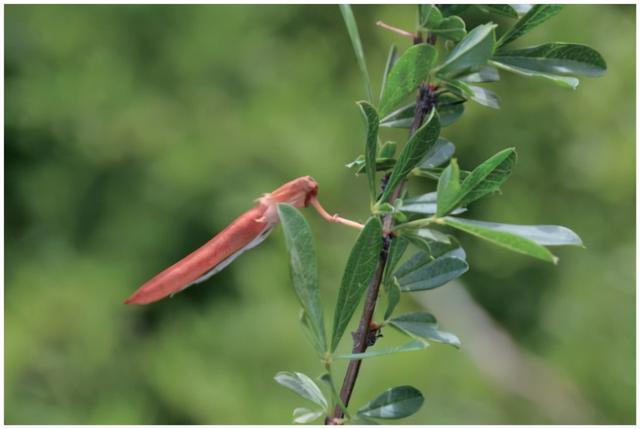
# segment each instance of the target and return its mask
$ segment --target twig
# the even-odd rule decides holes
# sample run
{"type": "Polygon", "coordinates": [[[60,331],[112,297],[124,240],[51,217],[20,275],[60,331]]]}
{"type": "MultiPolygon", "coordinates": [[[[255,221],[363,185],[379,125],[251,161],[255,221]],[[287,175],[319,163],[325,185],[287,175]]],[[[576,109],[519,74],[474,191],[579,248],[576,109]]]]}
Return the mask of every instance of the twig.
{"type": "MultiPolygon", "coordinates": [[[[383,216],[383,246],[374,275],[368,287],[362,315],[356,332],[354,336],[354,345],[351,353],[364,353],[370,344],[368,340],[370,336],[373,316],[376,305],[385,267],[387,263],[389,249],[393,236],[392,229],[394,220],[391,214],[383,216]]],[[[412,136],[422,124],[426,115],[435,106],[435,100],[433,88],[427,85],[421,85],[418,95],[410,136],[412,136]]],[[[340,392],[340,397],[344,405],[348,406],[360,368],[362,360],[349,360],[349,362],[340,392]]],[[[332,417],[326,419],[324,424],[341,424],[344,414],[340,407],[336,406],[332,417]]],[[[389,199],[391,203],[400,196],[404,188],[404,181],[394,191],[389,199]]],[[[422,43],[421,34],[412,35],[415,44],[422,43]]]]}

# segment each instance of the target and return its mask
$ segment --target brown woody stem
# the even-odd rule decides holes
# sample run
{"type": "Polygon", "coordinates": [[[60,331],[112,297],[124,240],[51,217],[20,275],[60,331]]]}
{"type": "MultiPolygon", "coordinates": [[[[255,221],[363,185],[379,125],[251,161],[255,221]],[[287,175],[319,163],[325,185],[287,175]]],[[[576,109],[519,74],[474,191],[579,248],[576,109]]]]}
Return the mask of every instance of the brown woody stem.
{"type": "MultiPolygon", "coordinates": [[[[354,345],[351,353],[364,353],[370,344],[371,326],[385,267],[387,263],[389,250],[393,238],[392,229],[394,220],[391,214],[383,216],[383,247],[379,257],[376,269],[368,287],[362,315],[357,330],[354,335],[354,345]]],[[[422,84],[419,89],[413,123],[410,132],[411,137],[422,125],[426,114],[436,105],[432,87],[422,84]]],[[[348,406],[359,372],[362,360],[354,359],[349,362],[340,392],[340,398],[345,407],[348,406]]],[[[324,424],[341,424],[344,414],[340,406],[336,406],[332,417],[326,419],[324,424]]],[[[404,188],[404,181],[395,189],[388,202],[393,203],[401,194],[404,188]]],[[[414,36],[414,44],[422,43],[422,37],[418,34],[414,36]]]]}

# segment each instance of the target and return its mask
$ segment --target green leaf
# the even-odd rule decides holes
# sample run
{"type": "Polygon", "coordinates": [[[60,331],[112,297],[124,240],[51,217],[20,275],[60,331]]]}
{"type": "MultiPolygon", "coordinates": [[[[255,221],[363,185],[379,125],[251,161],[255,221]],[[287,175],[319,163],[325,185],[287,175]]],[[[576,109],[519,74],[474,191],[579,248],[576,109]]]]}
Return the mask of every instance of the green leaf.
{"type": "Polygon", "coordinates": [[[523,16],[519,19],[511,29],[504,33],[497,43],[498,48],[512,42],[555,15],[562,9],[562,6],[549,4],[540,4],[534,6],[523,16]]]}
{"type": "MultiPolygon", "coordinates": [[[[398,208],[402,211],[427,215],[435,214],[437,210],[437,192],[432,192],[406,199],[402,201],[402,205],[398,208]]],[[[466,209],[456,209],[451,213],[456,214],[464,212],[466,209]]]]}
{"type": "Polygon", "coordinates": [[[433,168],[443,164],[451,158],[455,151],[455,147],[453,143],[442,137],[438,137],[436,142],[427,152],[422,160],[417,167],[424,168],[433,168]]]}
{"type": "Polygon", "coordinates": [[[480,10],[486,13],[504,16],[511,18],[518,18],[518,14],[516,10],[512,6],[505,4],[492,4],[490,5],[476,5],[480,10]]]}
{"type": "MultiPolygon", "coordinates": [[[[438,196],[438,205],[437,216],[441,217],[447,214],[456,207],[465,207],[470,203],[491,193],[496,192],[507,179],[516,160],[516,154],[514,148],[509,148],[499,152],[481,164],[472,171],[470,175],[466,177],[455,193],[448,191],[444,188],[442,197],[438,196]]],[[[438,193],[440,193],[440,182],[447,180],[445,176],[446,170],[441,175],[438,185],[438,193]]]]}
{"type": "Polygon", "coordinates": [[[379,349],[369,350],[363,353],[354,353],[336,356],[335,359],[357,360],[397,353],[414,351],[426,349],[430,344],[420,340],[415,340],[403,345],[394,347],[379,349]]]}
{"type": "Polygon", "coordinates": [[[408,95],[418,88],[418,87],[427,77],[437,60],[437,50],[433,46],[426,44],[418,44],[407,49],[399,58],[389,73],[384,91],[379,104],[379,112],[382,117],[386,116],[400,102],[408,95]]]}
{"type": "Polygon", "coordinates": [[[452,159],[450,163],[443,171],[439,178],[437,188],[437,216],[442,216],[455,208],[460,197],[459,197],[461,188],[460,181],[460,171],[456,159],[452,159]]]}
{"type": "Polygon", "coordinates": [[[496,25],[490,23],[477,26],[451,51],[446,59],[437,69],[438,75],[449,76],[454,76],[464,71],[471,69],[478,69],[486,64],[489,59],[493,54],[495,45],[495,29],[496,25]]]}
{"type": "Polygon", "coordinates": [[[400,330],[412,336],[427,340],[431,340],[450,345],[460,349],[461,343],[456,335],[438,330],[438,324],[436,319],[432,314],[423,312],[414,312],[401,315],[394,318],[389,321],[390,324],[400,330]]]}
{"type": "Polygon", "coordinates": [[[482,105],[493,108],[499,109],[500,105],[499,97],[491,91],[481,87],[469,85],[461,80],[450,80],[442,79],[445,87],[458,96],[463,98],[472,100],[482,105]]]}
{"type": "Polygon", "coordinates": [[[595,50],[585,45],[568,43],[549,43],[520,49],[508,50],[503,50],[495,54],[494,59],[499,62],[517,68],[552,74],[563,74],[591,76],[601,76],[606,72],[607,66],[601,55],[595,50]]]}
{"type": "Polygon", "coordinates": [[[439,120],[435,110],[432,110],[428,118],[426,118],[423,124],[409,140],[403,149],[392,171],[384,191],[380,199],[381,202],[385,202],[390,196],[395,189],[406,177],[411,171],[420,161],[437,140],[440,130],[439,120]]]}
{"type": "MultiPolygon", "coordinates": [[[[366,122],[367,132],[365,151],[365,161],[367,166],[376,165],[377,146],[378,130],[379,118],[375,108],[366,102],[363,101],[358,103],[366,122]]],[[[376,178],[376,168],[366,168],[371,201],[375,201],[377,191],[376,178]]]]}
{"type": "Polygon", "coordinates": [[[477,225],[473,225],[456,218],[447,217],[443,219],[444,224],[488,241],[513,251],[527,255],[556,264],[558,260],[549,250],[533,241],[518,235],[508,232],[500,231],[477,225]]]}
{"type": "Polygon", "coordinates": [[[359,67],[363,76],[369,102],[372,102],[373,98],[370,80],[362,46],[356,21],[351,8],[350,5],[340,4],[339,7],[345,23],[354,51],[359,67]]]}
{"type": "Polygon", "coordinates": [[[320,303],[316,256],[311,230],[303,215],[293,206],[286,204],[278,204],[277,210],[284,232],[286,246],[290,257],[289,261],[291,278],[296,294],[302,306],[307,324],[317,352],[322,356],[326,351],[326,341],[322,309],[320,303]]]}
{"type": "MultiPolygon", "coordinates": [[[[350,418],[350,414],[348,410],[345,406],[340,397],[337,389],[330,372],[328,372],[325,372],[319,379],[325,383],[329,389],[334,406],[335,405],[341,408],[346,418],[350,418]]],[[[331,371],[329,366],[328,370],[331,371]]]]}
{"type": "Polygon", "coordinates": [[[583,246],[581,239],[577,234],[568,228],[562,226],[552,225],[526,225],[506,224],[489,222],[467,219],[455,218],[456,222],[471,226],[499,232],[504,232],[520,236],[541,245],[548,246],[560,246],[564,245],[583,246]]]}
{"type": "Polygon", "coordinates": [[[397,147],[397,143],[393,141],[386,141],[382,146],[380,149],[378,156],[381,158],[391,158],[395,156],[395,154],[397,147]]]}
{"type": "Polygon", "coordinates": [[[467,85],[472,91],[471,101],[472,100],[484,106],[489,107],[496,109],[500,109],[500,98],[494,92],[479,86],[467,85]]]}
{"type": "Polygon", "coordinates": [[[476,72],[460,77],[460,80],[466,83],[482,83],[495,82],[499,80],[500,78],[498,70],[494,67],[488,65],[481,68],[481,69],[476,72]]]}
{"type": "Polygon", "coordinates": [[[380,127],[393,128],[411,128],[414,119],[416,102],[414,101],[401,107],[390,113],[380,120],[380,127]]]}
{"type": "Polygon", "coordinates": [[[453,279],[458,277],[465,273],[468,269],[468,265],[465,260],[457,256],[448,253],[437,258],[435,260],[429,255],[424,252],[420,252],[413,257],[397,270],[395,274],[398,280],[401,291],[407,292],[411,291],[430,290],[444,285],[453,279]]]}
{"type": "MultiPolygon", "coordinates": [[[[421,177],[435,180],[439,180],[440,177],[446,168],[439,167],[433,168],[424,168],[416,167],[412,172],[412,174],[421,177]]],[[[459,170],[459,177],[462,181],[471,173],[466,170],[459,170]]]]}
{"type": "Polygon", "coordinates": [[[316,410],[314,411],[303,407],[294,409],[293,414],[293,418],[294,416],[293,422],[303,424],[311,422],[319,418],[324,416],[326,414],[321,410],[316,410]]]}
{"type": "Polygon", "coordinates": [[[386,284],[389,280],[398,263],[402,257],[408,246],[409,242],[402,236],[398,236],[393,238],[390,246],[384,273],[383,278],[383,282],[386,284]]]}
{"type": "Polygon", "coordinates": [[[387,289],[387,307],[384,314],[384,319],[387,320],[391,316],[393,312],[400,300],[401,291],[396,281],[392,281],[387,289]]]}
{"type": "Polygon", "coordinates": [[[460,102],[439,105],[437,109],[439,116],[441,127],[446,127],[450,125],[456,121],[461,117],[464,112],[464,104],[460,102]]]}
{"type": "Polygon", "coordinates": [[[434,229],[423,227],[417,227],[407,231],[403,231],[403,235],[407,236],[412,236],[427,240],[431,242],[438,242],[447,244],[451,244],[451,238],[450,236],[439,231],[434,229]]]}
{"type": "Polygon", "coordinates": [[[331,347],[331,352],[335,350],[373,275],[376,269],[382,247],[382,227],[378,217],[370,217],[357,239],[349,257],[343,276],[335,311],[331,347]]]}
{"type": "Polygon", "coordinates": [[[274,378],[275,381],[281,385],[295,392],[300,396],[321,406],[323,410],[328,410],[328,403],[319,387],[316,384],[311,378],[304,374],[299,372],[278,372],[274,378]]]}
{"type": "Polygon", "coordinates": [[[419,23],[420,27],[428,29],[438,28],[443,19],[442,13],[440,11],[435,5],[429,5],[420,4],[418,7],[419,23]]]}
{"type": "Polygon", "coordinates": [[[467,34],[465,26],[465,22],[457,16],[452,16],[443,19],[440,23],[437,28],[431,28],[430,32],[444,38],[458,42],[462,40],[467,34]]]}
{"type": "Polygon", "coordinates": [[[512,168],[516,161],[517,156],[514,148],[508,148],[499,152],[481,164],[472,171],[470,175],[465,178],[461,186],[459,205],[464,206],[491,193],[498,191],[501,185],[504,183],[511,173],[512,168]]]}
{"type": "Polygon", "coordinates": [[[398,57],[398,53],[396,45],[392,45],[389,52],[383,75],[380,92],[379,97],[379,101],[380,101],[385,90],[388,77],[389,74],[394,65],[397,61],[398,57]]]}
{"type": "Polygon", "coordinates": [[[465,11],[465,10],[471,6],[471,5],[449,4],[440,4],[439,8],[443,15],[444,16],[446,17],[454,15],[458,15],[465,11]]]}
{"type": "Polygon", "coordinates": [[[550,81],[562,87],[575,90],[579,84],[579,80],[574,77],[561,76],[529,70],[505,64],[495,60],[490,62],[491,64],[503,70],[527,77],[532,77],[550,81]]]}
{"type": "Polygon", "coordinates": [[[424,398],[420,391],[413,387],[409,386],[401,386],[388,389],[372,401],[368,403],[358,410],[357,414],[367,417],[385,419],[398,419],[410,416],[419,410],[424,402],[424,398]]]}

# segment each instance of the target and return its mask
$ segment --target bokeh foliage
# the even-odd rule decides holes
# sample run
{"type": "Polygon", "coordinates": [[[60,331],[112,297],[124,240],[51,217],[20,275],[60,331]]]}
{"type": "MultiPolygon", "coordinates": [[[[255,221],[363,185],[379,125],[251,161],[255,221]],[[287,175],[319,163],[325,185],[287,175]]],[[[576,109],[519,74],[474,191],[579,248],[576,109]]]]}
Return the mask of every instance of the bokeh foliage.
{"type": "MultiPolygon", "coordinates": [[[[290,289],[283,238],[279,232],[210,281],[150,307],[130,308],[121,301],[141,283],[209,238],[249,206],[256,197],[292,178],[310,173],[319,183],[322,204],[350,218],[364,219],[368,205],[367,182],[342,166],[360,152],[363,137],[360,115],[352,100],[364,98],[361,79],[337,6],[238,6],[6,6],[5,13],[5,423],[282,423],[297,400],[272,381],[272,375],[284,367],[314,374],[317,359],[303,343],[296,319],[298,304],[290,289]]],[[[635,201],[635,11],[633,6],[567,6],[560,15],[526,36],[526,46],[549,40],[577,41],[595,47],[607,58],[608,72],[602,79],[584,79],[576,92],[504,73],[493,89],[506,95],[500,112],[475,105],[445,136],[455,142],[467,169],[506,146],[516,146],[520,159],[502,195],[473,206],[473,217],[513,223],[539,223],[541,219],[571,227],[583,237],[587,250],[559,249],[560,267],[553,267],[462,236],[472,269],[464,279],[475,299],[527,349],[570,378],[593,409],[593,423],[633,423],[635,414],[635,234],[634,213],[635,201]]],[[[427,395],[425,406],[406,423],[555,423],[533,404],[500,389],[476,367],[464,348],[432,347],[429,351],[367,361],[353,403],[363,403],[392,384],[412,383],[427,395]]],[[[375,93],[390,43],[408,43],[374,26],[376,19],[413,29],[416,9],[410,6],[355,6],[375,93]]],[[[333,304],[355,232],[325,223],[310,211],[306,214],[316,235],[323,302],[333,304]]]]}

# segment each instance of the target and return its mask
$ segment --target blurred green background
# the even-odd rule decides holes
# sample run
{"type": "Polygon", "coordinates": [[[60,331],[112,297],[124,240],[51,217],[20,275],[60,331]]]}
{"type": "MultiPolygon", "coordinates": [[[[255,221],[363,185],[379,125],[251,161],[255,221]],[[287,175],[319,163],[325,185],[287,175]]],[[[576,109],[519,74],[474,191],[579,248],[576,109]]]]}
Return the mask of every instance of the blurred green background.
{"type": "MultiPolygon", "coordinates": [[[[287,260],[281,231],[204,284],[148,307],[123,306],[122,302],[138,285],[204,242],[252,204],[256,197],[295,177],[310,174],[320,183],[320,199],[328,209],[354,219],[365,220],[368,204],[365,180],[343,167],[362,151],[364,131],[355,101],[364,97],[362,82],[337,6],[25,6],[9,5],[5,7],[5,418],[6,424],[288,423],[293,407],[306,405],[271,379],[278,370],[298,370],[316,377],[322,370],[297,324],[298,306],[289,282],[287,260]]],[[[584,79],[574,93],[549,83],[501,73],[503,80],[491,86],[504,100],[500,112],[472,104],[463,119],[442,133],[456,144],[462,168],[470,168],[502,148],[516,146],[520,160],[502,195],[473,205],[469,217],[503,222],[564,224],[579,232],[588,248],[557,249],[561,264],[556,267],[462,236],[472,270],[461,279],[474,300],[432,310],[445,328],[463,320],[471,308],[487,315],[534,364],[511,367],[511,388],[500,382],[503,369],[491,372],[476,357],[481,348],[496,360],[516,358],[465,330],[471,323],[460,323],[461,351],[434,343],[428,350],[365,361],[352,403],[357,407],[392,385],[413,384],[425,392],[426,406],[404,423],[510,423],[633,423],[635,419],[635,6],[572,6],[519,41],[520,47],[551,40],[585,43],[602,52],[610,67],[604,78],[584,79]],[[573,412],[555,411],[534,398],[553,398],[560,387],[570,392],[573,412]],[[551,384],[533,387],[531,368],[552,372],[551,384]]],[[[355,12],[376,91],[390,42],[405,48],[410,43],[374,26],[376,19],[413,30],[415,6],[355,6],[355,12]]],[[[322,221],[310,210],[306,212],[317,239],[323,298],[329,320],[346,258],[357,233],[322,221]]],[[[402,310],[418,309],[418,303],[404,296],[402,310]]],[[[344,366],[336,365],[338,379],[344,366]]]]}

